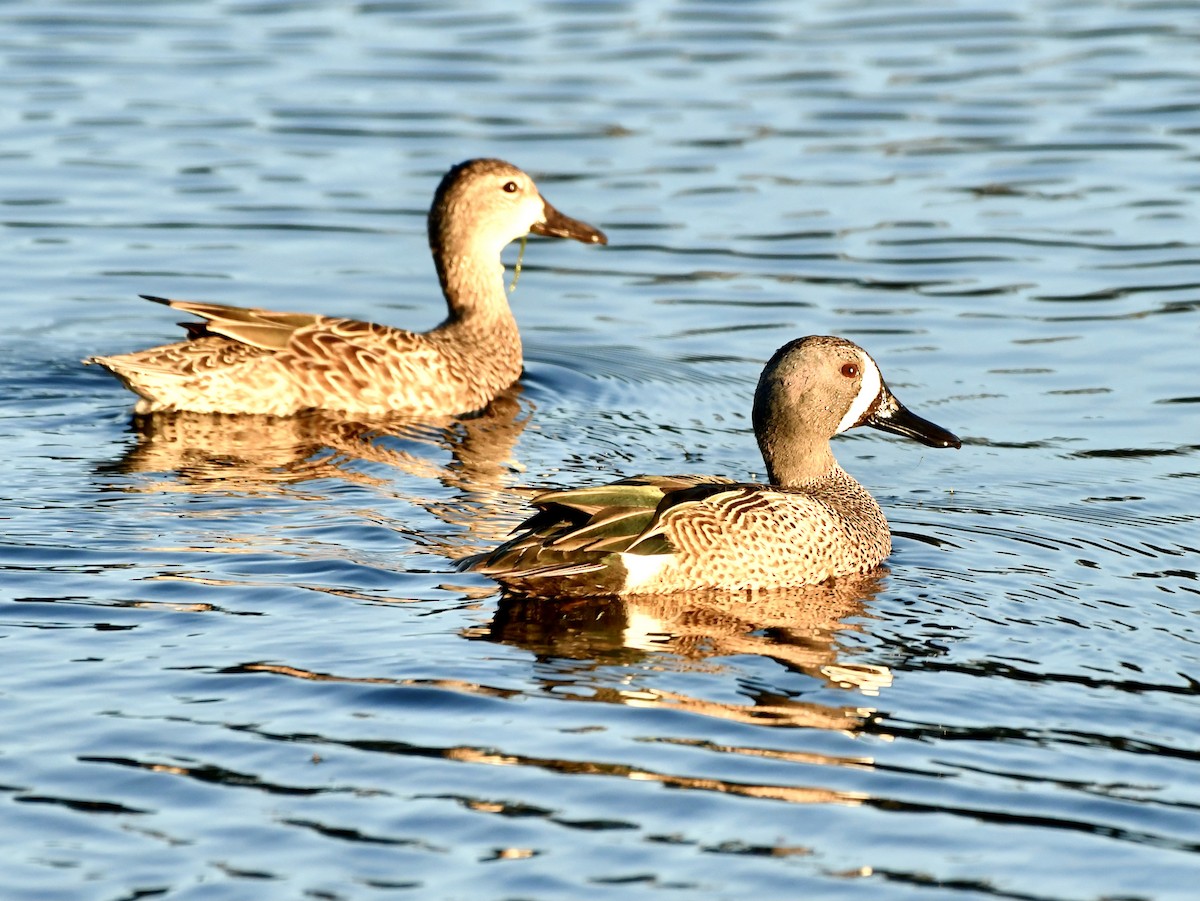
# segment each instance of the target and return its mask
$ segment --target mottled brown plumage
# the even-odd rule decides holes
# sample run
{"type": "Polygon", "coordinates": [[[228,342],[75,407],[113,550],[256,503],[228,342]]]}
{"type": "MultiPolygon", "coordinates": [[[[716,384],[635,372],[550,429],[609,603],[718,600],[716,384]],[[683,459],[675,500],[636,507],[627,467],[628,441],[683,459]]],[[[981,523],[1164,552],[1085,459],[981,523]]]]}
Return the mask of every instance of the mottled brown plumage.
{"type": "Polygon", "coordinates": [[[145,297],[203,318],[184,324],[189,340],[132,353],[90,358],[84,362],[105,366],[140,397],[135,409],[140,413],[169,410],[287,415],[306,409],[326,409],[368,414],[447,415],[478,410],[519,377],[522,369],[521,340],[506,295],[500,253],[507,244],[529,233],[572,238],[585,243],[607,243],[602,231],[563,215],[543,199],[528,174],[501,160],[470,160],[451,169],[439,184],[429,216],[429,241],[449,311],[446,320],[429,332],[419,333],[352,319],[145,297]]]}
{"type": "Polygon", "coordinates": [[[888,389],[871,357],[854,343],[835,337],[812,336],[785,344],[766,365],[755,394],[753,422],[771,484],[738,484],[719,477],[636,477],[608,485],[547,493],[533,499],[538,511],[520,527],[522,533],[493,552],[470,559],[468,565],[521,593],[537,596],[636,595],[692,590],[752,591],[820,584],[828,579],[871,572],[891,553],[890,533],[884,514],[872,496],[835,462],[829,441],[834,434],[864,424],[907,436],[933,447],[960,447],[956,436],[906,410],[888,389]]]}

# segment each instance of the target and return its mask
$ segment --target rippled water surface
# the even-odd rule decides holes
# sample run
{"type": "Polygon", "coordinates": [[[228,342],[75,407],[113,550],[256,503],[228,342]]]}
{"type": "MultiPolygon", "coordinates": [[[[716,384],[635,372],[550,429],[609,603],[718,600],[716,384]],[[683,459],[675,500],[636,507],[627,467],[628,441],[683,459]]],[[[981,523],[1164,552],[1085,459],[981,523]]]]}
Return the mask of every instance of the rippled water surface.
{"type": "Polygon", "coordinates": [[[0,712],[0,841],[5,899],[588,899],[593,898],[1194,899],[1200,871],[1200,387],[1200,2],[687,2],[69,3],[52,0],[0,7],[0,216],[7,277],[0,284],[0,712]],[[962,451],[933,451],[872,431],[837,439],[840,461],[880,498],[896,537],[888,574],[876,583],[740,604],[709,596],[654,603],[535,604],[499,598],[486,578],[455,572],[453,558],[493,544],[516,521],[529,489],[649,472],[763,477],[748,417],[753,380],[778,345],[809,332],[848,335],[869,348],[906,404],[965,437],[962,451]],[[454,161],[500,155],[531,171],[553,204],[608,231],[609,247],[531,240],[513,303],[526,340],[527,375],[481,416],[451,423],[367,427],[337,418],[131,417],[132,395],[80,358],[166,342],[178,316],[136,298],[145,293],[356,316],[427,329],[442,316],[423,217],[440,175],[454,161]]]}

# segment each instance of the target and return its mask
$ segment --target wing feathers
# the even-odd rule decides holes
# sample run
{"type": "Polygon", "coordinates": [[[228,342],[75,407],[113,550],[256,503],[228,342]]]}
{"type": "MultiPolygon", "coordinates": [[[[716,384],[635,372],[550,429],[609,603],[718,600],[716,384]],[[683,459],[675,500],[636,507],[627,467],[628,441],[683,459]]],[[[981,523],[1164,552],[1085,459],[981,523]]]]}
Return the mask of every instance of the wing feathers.
{"type": "Polygon", "coordinates": [[[574,595],[620,593],[628,576],[620,555],[628,553],[653,558],[677,553],[661,522],[665,513],[740,489],[727,479],[698,476],[640,476],[605,485],[546,492],[532,499],[538,511],[515,530],[516,536],[492,552],[472,559],[467,565],[523,592],[574,595]]]}
{"type": "Polygon", "coordinates": [[[246,308],[212,303],[177,300],[148,295],[140,295],[145,299],[206,319],[205,324],[183,324],[191,338],[203,335],[219,335],[266,351],[279,351],[286,347],[295,331],[317,324],[323,317],[312,314],[278,312],[255,308],[246,308]]]}

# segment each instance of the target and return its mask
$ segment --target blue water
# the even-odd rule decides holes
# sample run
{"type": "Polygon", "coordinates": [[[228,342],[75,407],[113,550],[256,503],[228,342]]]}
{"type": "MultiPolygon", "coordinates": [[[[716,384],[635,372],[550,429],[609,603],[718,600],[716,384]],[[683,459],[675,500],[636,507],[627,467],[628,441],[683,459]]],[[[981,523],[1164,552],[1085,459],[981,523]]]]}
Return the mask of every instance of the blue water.
{"type": "Polygon", "coordinates": [[[921,3],[645,2],[114,3],[49,1],[0,7],[0,252],[7,264],[0,302],[0,842],[4,899],[746,899],[1193,899],[1200,871],[1200,444],[1195,356],[1200,330],[1200,2],[921,3]],[[452,561],[497,542],[521,516],[528,489],[651,472],[763,477],[747,413],[756,375],[778,345],[809,332],[847,335],[868,348],[905,404],[964,437],[962,451],[933,451],[872,431],[838,438],[838,459],[880,499],[895,532],[888,573],[872,591],[779,598],[752,608],[705,596],[668,604],[515,602],[452,561]],[[374,431],[327,415],[284,420],[131,416],[132,395],[80,359],[174,340],[176,315],[136,298],[143,293],[345,315],[428,329],[444,314],[423,230],[432,190],[449,164],[490,154],[527,168],[557,208],[606,229],[609,247],[531,240],[513,302],[526,342],[526,377],[481,418],[374,431]]]}

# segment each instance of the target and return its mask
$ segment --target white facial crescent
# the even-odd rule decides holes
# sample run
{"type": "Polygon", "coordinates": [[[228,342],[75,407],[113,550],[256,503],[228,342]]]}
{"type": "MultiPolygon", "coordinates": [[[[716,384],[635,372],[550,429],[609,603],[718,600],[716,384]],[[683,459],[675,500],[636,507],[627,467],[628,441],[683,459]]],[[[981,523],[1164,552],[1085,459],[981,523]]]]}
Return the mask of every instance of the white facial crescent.
{"type": "Polygon", "coordinates": [[[877,366],[869,356],[862,354],[861,359],[862,376],[859,391],[847,412],[838,425],[835,434],[842,432],[854,427],[875,401],[882,389],[882,379],[877,366]]]}

